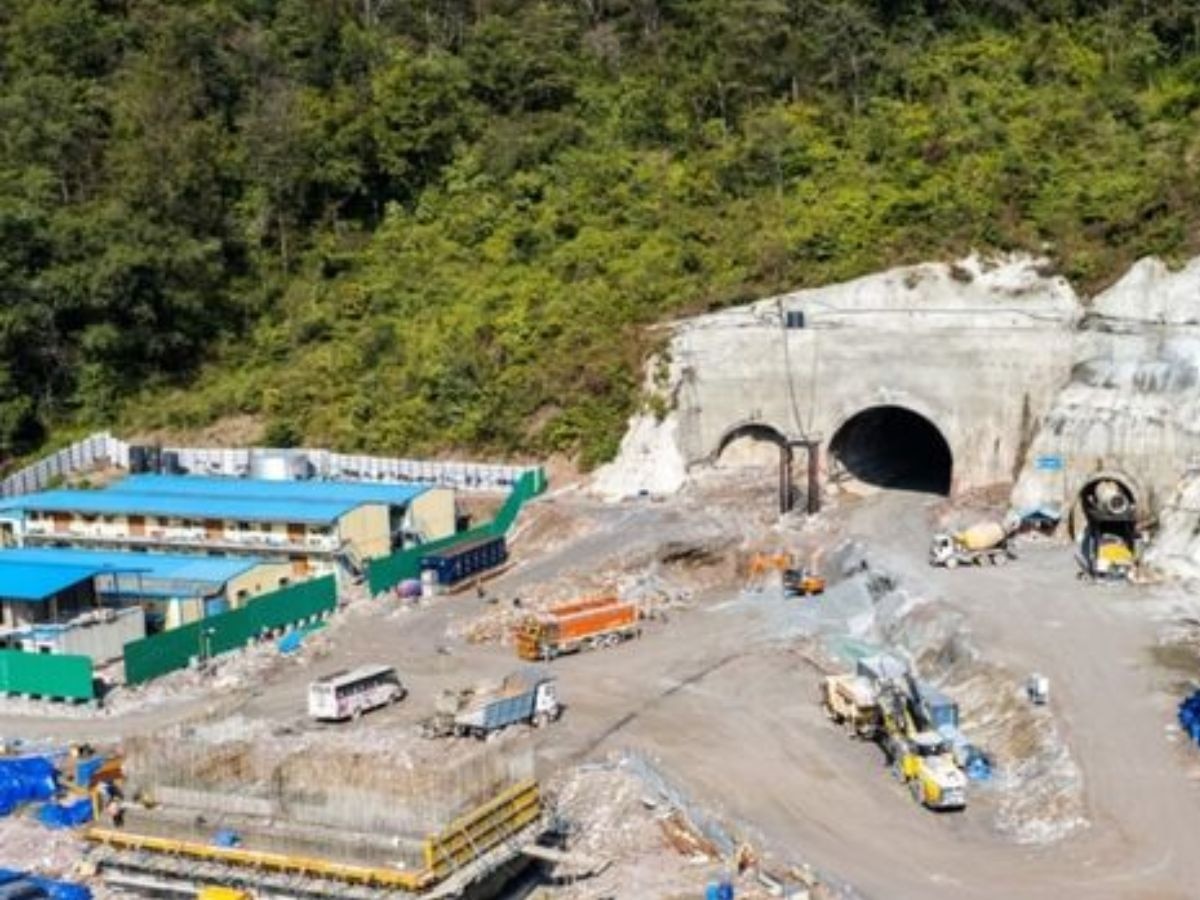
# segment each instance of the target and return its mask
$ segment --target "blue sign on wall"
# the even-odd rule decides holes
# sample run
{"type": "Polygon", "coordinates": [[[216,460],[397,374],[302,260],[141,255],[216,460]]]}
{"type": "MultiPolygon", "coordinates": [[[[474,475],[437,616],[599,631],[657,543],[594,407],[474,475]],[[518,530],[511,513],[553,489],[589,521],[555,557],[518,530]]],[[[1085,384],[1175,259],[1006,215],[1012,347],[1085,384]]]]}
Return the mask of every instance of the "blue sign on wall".
{"type": "Polygon", "coordinates": [[[1042,471],[1061,471],[1065,465],[1062,456],[1058,455],[1042,455],[1035,458],[1035,469],[1042,471]]]}

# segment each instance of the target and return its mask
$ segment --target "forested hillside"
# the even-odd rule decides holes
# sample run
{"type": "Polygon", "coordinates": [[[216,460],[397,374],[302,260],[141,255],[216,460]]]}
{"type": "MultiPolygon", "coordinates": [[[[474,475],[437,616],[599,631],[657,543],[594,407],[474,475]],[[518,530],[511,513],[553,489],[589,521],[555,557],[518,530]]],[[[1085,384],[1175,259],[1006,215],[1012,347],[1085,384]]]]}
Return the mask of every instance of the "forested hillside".
{"type": "Polygon", "coordinates": [[[1200,218],[1200,0],[55,0],[0,0],[0,456],[26,452],[58,433],[96,424],[193,427],[236,413],[261,417],[269,440],[421,452],[450,447],[486,452],[571,451],[587,465],[610,453],[636,400],[652,322],[777,291],[970,248],[1044,251],[1081,287],[1104,281],[1141,254],[1193,252],[1200,218]]]}

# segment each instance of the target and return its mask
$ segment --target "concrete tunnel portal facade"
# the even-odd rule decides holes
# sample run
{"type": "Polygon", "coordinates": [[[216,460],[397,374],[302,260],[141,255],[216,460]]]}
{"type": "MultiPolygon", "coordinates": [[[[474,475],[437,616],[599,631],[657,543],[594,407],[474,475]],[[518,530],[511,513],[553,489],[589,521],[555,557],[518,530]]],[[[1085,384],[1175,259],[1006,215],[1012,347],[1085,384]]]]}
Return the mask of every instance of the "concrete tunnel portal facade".
{"type": "Polygon", "coordinates": [[[685,468],[721,458],[740,437],[763,443],[757,454],[733,453],[727,459],[756,457],[764,466],[781,455],[765,450],[771,445],[785,448],[781,457],[793,463],[796,488],[804,487],[807,440],[817,443],[820,482],[851,481],[943,495],[1013,483],[1047,411],[1070,374],[1075,301],[1067,288],[1039,292],[991,284],[982,269],[970,279],[956,279],[946,267],[929,266],[837,286],[793,294],[687,320],[675,328],[670,349],[674,414],[661,438],[672,442],[685,468]]]}
{"type": "MultiPolygon", "coordinates": [[[[830,440],[818,442],[818,460],[823,479],[836,484],[852,479],[876,487],[949,495],[953,480],[953,453],[948,441],[935,423],[925,416],[902,405],[884,404],[865,407],[846,418],[834,432],[830,440]]],[[[805,442],[789,438],[782,430],[767,423],[752,421],[734,425],[720,439],[712,458],[720,458],[732,444],[746,439],[774,446],[782,458],[792,457],[795,448],[805,442]]],[[[797,470],[795,481],[803,481],[803,474],[797,470]]],[[[803,449],[795,462],[803,465],[803,449]]]]}

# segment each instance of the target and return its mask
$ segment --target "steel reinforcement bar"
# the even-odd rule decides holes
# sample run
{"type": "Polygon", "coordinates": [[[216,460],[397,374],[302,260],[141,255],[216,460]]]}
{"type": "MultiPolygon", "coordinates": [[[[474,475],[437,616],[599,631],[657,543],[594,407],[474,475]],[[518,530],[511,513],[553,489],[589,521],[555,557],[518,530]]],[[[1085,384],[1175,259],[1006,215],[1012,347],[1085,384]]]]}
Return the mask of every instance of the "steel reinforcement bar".
{"type": "Polygon", "coordinates": [[[426,868],[419,872],[341,863],[323,859],[257,850],[221,847],[201,842],[135,834],[111,828],[91,827],[83,834],[88,840],[122,851],[146,852],[210,863],[214,863],[369,887],[397,889],[415,892],[426,890],[475,862],[537,821],[542,812],[540,791],[536,780],[529,779],[512,786],[494,798],[452,822],[444,830],[424,840],[423,853],[426,868]]]}

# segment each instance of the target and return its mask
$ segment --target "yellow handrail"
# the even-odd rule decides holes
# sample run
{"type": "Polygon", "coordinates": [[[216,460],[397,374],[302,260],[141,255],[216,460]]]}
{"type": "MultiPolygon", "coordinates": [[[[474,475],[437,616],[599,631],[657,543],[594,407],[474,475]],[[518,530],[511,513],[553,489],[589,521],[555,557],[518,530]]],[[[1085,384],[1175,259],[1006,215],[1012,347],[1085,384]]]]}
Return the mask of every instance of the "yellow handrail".
{"type": "Polygon", "coordinates": [[[304,875],[364,885],[418,890],[431,884],[433,879],[428,872],[405,872],[391,869],[338,863],[315,858],[246,849],[219,847],[200,842],[133,834],[113,829],[94,827],[87,830],[84,836],[89,840],[122,849],[155,852],[201,860],[304,875]]]}

